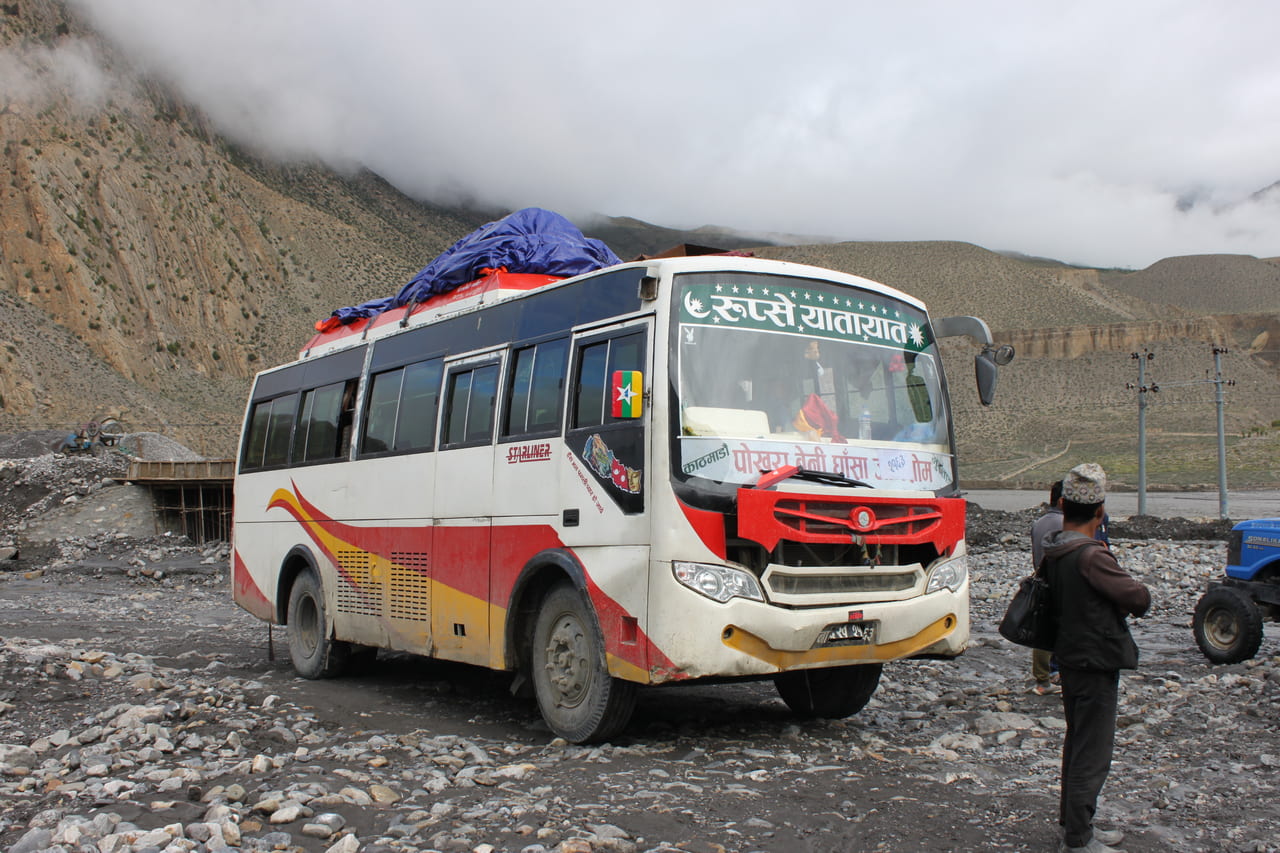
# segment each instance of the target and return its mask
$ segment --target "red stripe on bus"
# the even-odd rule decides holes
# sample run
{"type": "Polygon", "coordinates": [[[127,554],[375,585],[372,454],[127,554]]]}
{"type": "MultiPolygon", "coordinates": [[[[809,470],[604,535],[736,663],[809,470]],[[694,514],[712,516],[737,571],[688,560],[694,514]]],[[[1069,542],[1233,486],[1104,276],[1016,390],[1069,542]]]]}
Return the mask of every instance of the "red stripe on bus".
{"type": "Polygon", "coordinates": [[[232,577],[233,595],[236,602],[248,612],[261,619],[274,622],[275,618],[274,608],[255,581],[237,550],[232,554],[232,577]]]}
{"type": "MultiPolygon", "coordinates": [[[[287,510],[348,584],[363,594],[357,581],[342,569],[342,563],[319,535],[320,531],[352,548],[395,562],[405,551],[427,555],[429,567],[413,567],[446,586],[504,609],[509,609],[511,591],[520,572],[537,553],[555,548],[572,553],[550,525],[388,526],[377,527],[359,526],[333,520],[298,492],[295,482],[290,496],[298,503],[274,498],[267,506],[287,510]]],[[[651,666],[673,671],[673,663],[638,626],[636,619],[588,576],[586,580],[589,594],[604,632],[607,652],[645,671],[651,666]],[[634,633],[635,642],[626,641],[634,633]]]]}
{"type": "Polygon", "coordinates": [[[692,528],[706,547],[716,556],[722,559],[727,559],[727,551],[725,527],[725,516],[721,513],[697,509],[677,499],[678,505],[692,528]]]}

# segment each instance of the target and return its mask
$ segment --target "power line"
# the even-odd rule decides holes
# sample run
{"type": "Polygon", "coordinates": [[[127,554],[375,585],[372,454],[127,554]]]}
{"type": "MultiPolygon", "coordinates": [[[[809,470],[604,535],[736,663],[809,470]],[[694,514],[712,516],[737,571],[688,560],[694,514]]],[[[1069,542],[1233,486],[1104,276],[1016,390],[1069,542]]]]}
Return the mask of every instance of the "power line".
{"type": "MultiPolygon", "coordinates": [[[[1165,383],[1165,389],[1197,386],[1207,384],[1214,385],[1214,403],[1216,411],[1216,430],[1218,457],[1218,477],[1220,518],[1228,518],[1226,473],[1225,418],[1226,405],[1224,387],[1235,385],[1235,380],[1222,378],[1222,356],[1228,353],[1228,349],[1214,344],[1211,348],[1214,364],[1212,378],[1199,379],[1165,383]]],[[[1141,353],[1134,352],[1129,356],[1138,363],[1138,384],[1126,383],[1126,389],[1138,391],[1138,514],[1145,514],[1146,496],[1146,410],[1148,406],[1148,396],[1160,392],[1160,386],[1156,383],[1146,383],[1146,365],[1156,356],[1144,348],[1141,353]]],[[[1201,404],[1198,401],[1172,401],[1173,405],[1201,404]]]]}

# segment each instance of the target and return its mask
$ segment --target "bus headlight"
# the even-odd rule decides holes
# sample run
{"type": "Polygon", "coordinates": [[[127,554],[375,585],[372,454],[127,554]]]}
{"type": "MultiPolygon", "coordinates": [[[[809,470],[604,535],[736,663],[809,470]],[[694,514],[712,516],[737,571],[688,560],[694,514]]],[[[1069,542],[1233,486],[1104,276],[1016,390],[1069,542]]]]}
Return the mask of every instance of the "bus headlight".
{"type": "Polygon", "coordinates": [[[967,578],[968,572],[968,559],[966,555],[941,563],[933,568],[930,572],[926,590],[926,594],[945,589],[955,592],[959,590],[967,578]]]}
{"type": "Polygon", "coordinates": [[[738,597],[764,602],[764,597],[759,583],[754,575],[740,569],[724,566],[677,561],[672,563],[674,576],[683,585],[711,599],[723,603],[738,597]]]}

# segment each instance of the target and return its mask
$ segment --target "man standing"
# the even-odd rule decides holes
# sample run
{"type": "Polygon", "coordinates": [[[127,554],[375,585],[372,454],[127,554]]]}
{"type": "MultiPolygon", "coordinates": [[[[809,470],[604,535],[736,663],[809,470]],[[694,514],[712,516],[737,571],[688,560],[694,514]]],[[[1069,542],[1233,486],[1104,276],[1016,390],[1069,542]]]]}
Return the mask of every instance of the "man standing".
{"type": "MultiPolygon", "coordinates": [[[[1053,483],[1050,491],[1048,511],[1033,523],[1030,534],[1032,553],[1032,565],[1033,571],[1038,568],[1044,555],[1044,540],[1049,535],[1061,531],[1063,526],[1063,518],[1061,506],[1063,485],[1060,479],[1053,483]]],[[[1035,682],[1033,689],[1040,696],[1054,691],[1056,687],[1051,680],[1051,664],[1052,654],[1050,650],[1032,649],[1032,675],[1035,682]]]]}
{"type": "Polygon", "coordinates": [[[1066,729],[1063,752],[1059,821],[1065,832],[1061,850],[1110,853],[1123,834],[1092,829],[1098,796],[1108,774],[1114,746],[1119,670],[1137,668],[1138,650],[1126,623],[1126,615],[1142,616],[1150,607],[1150,592],[1121,568],[1108,548],[1094,538],[1105,516],[1106,475],[1098,464],[1088,463],[1073,467],[1063,482],[1063,529],[1045,541],[1045,576],[1050,588],[1051,608],[1058,627],[1054,653],[1059,664],[1066,729]]]}

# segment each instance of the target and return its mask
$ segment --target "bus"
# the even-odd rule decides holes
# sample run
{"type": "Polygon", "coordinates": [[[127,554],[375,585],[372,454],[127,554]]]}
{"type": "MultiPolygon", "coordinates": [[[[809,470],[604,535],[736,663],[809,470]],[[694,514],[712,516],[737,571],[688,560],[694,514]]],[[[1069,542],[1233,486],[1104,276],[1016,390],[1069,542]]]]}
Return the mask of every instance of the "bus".
{"type": "Polygon", "coordinates": [[[856,713],[872,698],[885,663],[909,657],[957,657],[969,643],[968,570],[953,423],[938,340],[964,334],[982,346],[975,359],[979,397],[990,404],[998,367],[1012,358],[977,317],[930,318],[921,300],[869,279],[810,266],[723,253],[628,262],[569,278],[494,272],[448,293],[314,336],[293,362],[257,374],[247,405],[234,485],[232,580],[234,601],[260,619],[285,628],[292,665],[303,678],[331,677],[381,648],[511,672],[514,692],[534,698],[549,730],[573,743],[604,741],[627,727],[640,687],[771,678],[781,699],[801,718],[838,718],[856,713]]]}

